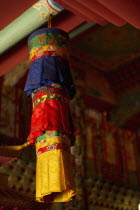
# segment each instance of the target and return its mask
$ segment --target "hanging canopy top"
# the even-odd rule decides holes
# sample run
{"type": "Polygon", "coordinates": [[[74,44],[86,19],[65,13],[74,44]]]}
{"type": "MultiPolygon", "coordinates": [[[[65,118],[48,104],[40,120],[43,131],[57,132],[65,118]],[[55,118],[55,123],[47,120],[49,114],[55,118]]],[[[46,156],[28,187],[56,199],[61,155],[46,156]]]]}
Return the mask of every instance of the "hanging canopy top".
{"type": "Polygon", "coordinates": [[[60,84],[63,87],[68,89],[70,97],[73,98],[75,94],[76,93],[75,88],[70,71],[69,62],[68,64],[69,50],[69,38],[68,34],[64,31],[60,29],[56,28],[44,28],[36,31],[31,34],[28,40],[30,66],[28,77],[26,82],[25,89],[24,89],[28,96],[31,95],[34,90],[42,86],[53,87],[54,87],[54,83],[60,84]]]}
{"type": "Polygon", "coordinates": [[[65,59],[68,59],[68,42],[69,38],[67,33],[64,31],[60,29],[54,28],[44,28],[36,31],[31,34],[28,40],[28,44],[30,56],[30,61],[31,63],[35,60],[41,57],[48,56],[59,56],[65,59]]]}
{"type": "Polygon", "coordinates": [[[32,41],[30,40],[37,35],[41,34],[45,34],[43,33],[47,34],[51,33],[56,34],[63,36],[68,40],[69,38],[68,33],[61,29],[57,28],[41,28],[43,29],[39,29],[35,31],[29,36],[28,41],[28,42],[32,41]]]}

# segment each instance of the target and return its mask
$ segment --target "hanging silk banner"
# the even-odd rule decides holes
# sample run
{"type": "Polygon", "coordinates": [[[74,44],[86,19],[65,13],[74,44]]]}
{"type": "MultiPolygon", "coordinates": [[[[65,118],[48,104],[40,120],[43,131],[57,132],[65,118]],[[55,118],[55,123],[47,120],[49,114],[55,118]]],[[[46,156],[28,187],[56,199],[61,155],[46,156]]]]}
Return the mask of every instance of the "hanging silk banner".
{"type": "Polygon", "coordinates": [[[36,200],[40,202],[65,202],[71,200],[75,193],[74,183],[72,174],[71,159],[70,146],[74,144],[75,136],[78,132],[73,124],[69,105],[70,99],[72,99],[76,93],[74,84],[72,78],[68,61],[68,43],[69,39],[68,35],[65,31],[55,28],[44,28],[36,31],[28,38],[28,43],[30,54],[30,68],[25,87],[26,96],[32,96],[33,110],[30,133],[27,140],[32,144],[36,145],[37,162],[36,173],[36,200]]]}

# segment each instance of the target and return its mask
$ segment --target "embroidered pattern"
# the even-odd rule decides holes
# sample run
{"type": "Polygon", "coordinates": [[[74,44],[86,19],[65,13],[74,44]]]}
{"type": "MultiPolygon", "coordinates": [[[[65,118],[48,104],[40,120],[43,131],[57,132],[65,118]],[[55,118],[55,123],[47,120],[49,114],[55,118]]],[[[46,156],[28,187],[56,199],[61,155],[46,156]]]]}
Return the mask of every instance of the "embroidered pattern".
{"type": "Polygon", "coordinates": [[[31,40],[28,44],[29,51],[32,51],[39,47],[49,45],[55,46],[64,47],[68,48],[68,39],[65,37],[59,34],[53,33],[44,33],[37,35],[31,39],[31,40]]]}
{"type": "Polygon", "coordinates": [[[42,87],[39,88],[35,90],[33,94],[32,95],[33,104],[36,101],[37,104],[34,105],[37,105],[40,101],[40,103],[47,99],[50,100],[53,99],[59,99],[66,102],[67,101],[69,101],[69,96],[67,91],[65,91],[65,93],[63,88],[50,88],[42,86],[42,87]],[[45,97],[46,99],[44,99],[45,97]],[[38,98],[38,102],[37,100],[38,98]]]}
{"type": "Polygon", "coordinates": [[[49,93],[54,93],[54,91],[58,89],[61,90],[59,89],[63,90],[60,85],[61,84],[53,83],[49,85],[51,86],[49,87],[42,86],[34,90],[32,96],[34,97],[36,93],[40,93],[40,90],[42,94],[49,93]]]}
{"type": "Polygon", "coordinates": [[[65,144],[55,143],[52,145],[46,146],[41,148],[37,150],[36,154],[39,155],[45,152],[56,150],[69,150],[69,147],[65,144]]]}
{"type": "Polygon", "coordinates": [[[34,47],[30,52],[30,56],[29,58],[31,63],[35,60],[41,57],[48,56],[59,56],[65,59],[68,59],[68,53],[67,48],[63,47],[61,47],[53,45],[45,45],[47,46],[42,46],[38,48],[35,49],[34,47]]]}
{"type": "Polygon", "coordinates": [[[69,100],[63,96],[62,95],[54,94],[48,94],[44,95],[41,97],[37,99],[33,102],[33,107],[43,102],[50,100],[60,100],[67,103],[69,100]]]}
{"type": "Polygon", "coordinates": [[[65,58],[63,59],[68,59],[68,42],[67,38],[59,34],[51,33],[42,33],[32,38],[30,42],[28,44],[29,49],[30,53],[30,62],[32,62],[37,59],[44,56],[59,56],[65,58]]]}
{"type": "Polygon", "coordinates": [[[46,132],[42,135],[36,138],[36,151],[37,155],[42,154],[42,153],[54,150],[59,150],[57,149],[65,150],[69,150],[71,142],[69,136],[63,132],[59,131],[61,130],[58,130],[54,131],[56,130],[51,131],[47,130],[49,131],[44,131],[46,132]]]}

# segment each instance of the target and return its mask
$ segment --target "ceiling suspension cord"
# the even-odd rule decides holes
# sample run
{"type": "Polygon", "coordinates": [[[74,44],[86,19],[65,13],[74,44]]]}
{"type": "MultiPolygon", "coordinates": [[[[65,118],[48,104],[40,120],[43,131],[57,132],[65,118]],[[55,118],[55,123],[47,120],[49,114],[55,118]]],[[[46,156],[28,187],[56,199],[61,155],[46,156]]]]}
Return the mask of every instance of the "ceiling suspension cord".
{"type": "Polygon", "coordinates": [[[48,28],[51,28],[52,27],[51,20],[52,19],[51,14],[49,14],[48,21],[48,28]]]}

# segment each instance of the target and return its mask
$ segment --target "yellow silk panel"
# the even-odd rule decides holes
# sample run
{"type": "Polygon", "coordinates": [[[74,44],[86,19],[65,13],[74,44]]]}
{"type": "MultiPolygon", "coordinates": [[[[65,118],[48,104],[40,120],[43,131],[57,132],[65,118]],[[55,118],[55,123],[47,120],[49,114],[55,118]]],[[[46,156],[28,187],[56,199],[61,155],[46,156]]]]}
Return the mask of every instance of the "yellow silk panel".
{"type": "MultiPolygon", "coordinates": [[[[75,190],[73,176],[72,171],[71,156],[70,149],[67,150],[57,149],[56,150],[48,151],[38,155],[37,157],[36,174],[36,201],[41,202],[65,202],[70,201],[75,194],[75,190]]],[[[36,145],[38,150],[41,145],[39,141],[36,145]]],[[[59,142],[59,137],[58,139],[54,138],[53,141],[55,140],[55,142],[59,142]]]]}

